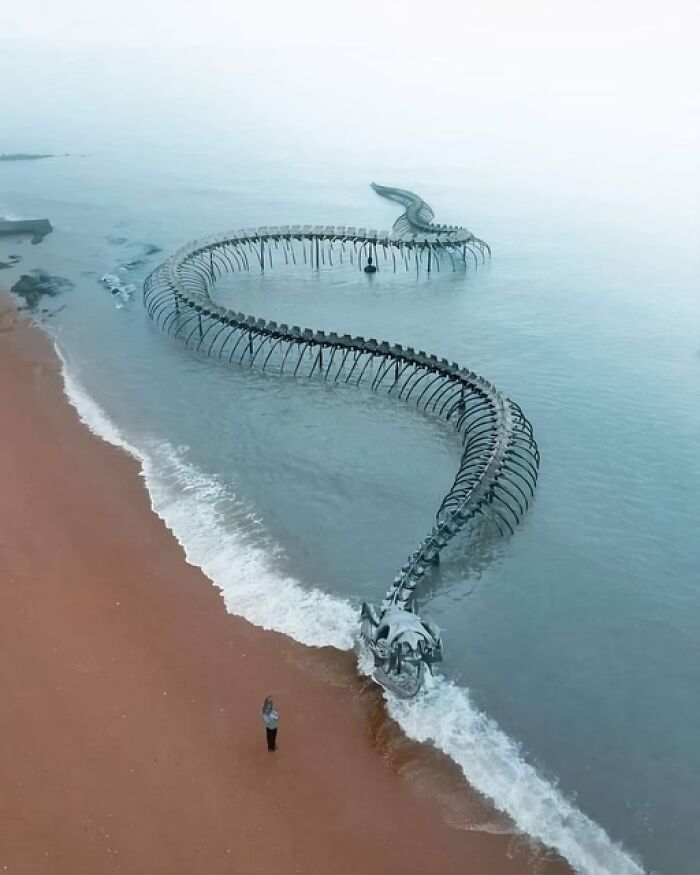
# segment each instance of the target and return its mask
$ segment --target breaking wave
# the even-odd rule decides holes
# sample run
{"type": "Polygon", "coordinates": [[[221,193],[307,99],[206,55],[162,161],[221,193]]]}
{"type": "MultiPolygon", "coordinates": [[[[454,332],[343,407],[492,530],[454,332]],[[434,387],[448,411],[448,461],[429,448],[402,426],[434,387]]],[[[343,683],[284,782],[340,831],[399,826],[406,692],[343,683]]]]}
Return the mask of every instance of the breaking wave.
{"type": "Polygon", "coordinates": [[[441,677],[427,678],[424,692],[412,700],[401,700],[390,694],[385,695],[389,714],[411,738],[421,742],[431,742],[458,764],[470,785],[492,800],[498,809],[509,815],[521,831],[553,848],[579,872],[588,875],[642,875],[643,869],[623,848],[613,842],[604,830],[569,801],[554,783],[544,778],[523,758],[519,746],[501,730],[492,719],[475,707],[467,690],[441,677]]]}

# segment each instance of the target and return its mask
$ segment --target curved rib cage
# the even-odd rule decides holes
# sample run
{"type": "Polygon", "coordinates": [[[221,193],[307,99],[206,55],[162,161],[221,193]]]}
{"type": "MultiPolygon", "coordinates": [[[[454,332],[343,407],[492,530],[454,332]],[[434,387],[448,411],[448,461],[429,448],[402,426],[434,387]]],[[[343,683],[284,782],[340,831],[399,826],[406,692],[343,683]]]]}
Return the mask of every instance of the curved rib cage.
{"type": "Polygon", "coordinates": [[[415,593],[419,584],[451,539],[477,514],[487,515],[502,534],[512,533],[535,492],[540,457],[530,424],[517,404],[502,395],[490,382],[455,363],[397,344],[306,329],[250,316],[216,305],[210,295],[212,287],[224,274],[272,267],[274,256],[293,264],[308,263],[312,268],[346,259],[361,269],[364,257],[383,255],[383,268],[390,265],[440,270],[441,264],[466,265],[467,253],[482,261],[490,248],[464,228],[432,224],[433,210],[412,192],[373,185],[376,192],[407,207],[391,232],[331,226],[286,226],[243,229],[196,241],[183,247],[148,276],[144,284],[144,301],[149,317],[169,333],[200,353],[261,369],[381,391],[453,424],[462,439],[463,450],[456,478],[437,511],[435,525],[407,559],[379,607],[362,605],[360,636],[375,657],[375,679],[401,696],[415,695],[421,685],[425,668],[442,659],[440,630],[416,614],[415,593]]]}

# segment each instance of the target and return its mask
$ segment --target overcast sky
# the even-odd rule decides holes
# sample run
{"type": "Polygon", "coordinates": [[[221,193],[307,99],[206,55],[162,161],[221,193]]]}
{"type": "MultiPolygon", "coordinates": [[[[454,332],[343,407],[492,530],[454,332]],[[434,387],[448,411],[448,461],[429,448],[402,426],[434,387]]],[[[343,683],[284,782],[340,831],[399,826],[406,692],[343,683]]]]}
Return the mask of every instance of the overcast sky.
{"type": "MultiPolygon", "coordinates": [[[[432,80],[436,89],[490,83],[490,87],[570,89],[577,91],[625,90],[643,100],[644,91],[678,104],[696,105],[700,71],[700,4],[695,0],[617,0],[578,2],[555,0],[488,0],[479,4],[461,0],[357,0],[343,3],[327,0],[269,0],[255,3],[236,0],[120,0],[110,3],[99,0],[36,0],[3,3],[1,36],[10,39],[31,39],[69,46],[76,43],[107,44],[115,49],[151,45],[183,51],[190,45],[214,45],[220,52],[246,46],[259,48],[272,66],[276,62],[274,46],[304,50],[362,46],[377,56],[374,72],[383,79],[432,80]]],[[[339,80],[359,75],[350,55],[343,53],[335,69],[325,69],[323,74],[339,80]]]]}
{"type": "Polygon", "coordinates": [[[336,65],[328,65],[318,74],[342,84],[355,77],[363,79],[361,58],[354,64],[351,47],[360,47],[374,58],[371,71],[380,82],[433,83],[435,89],[461,91],[483,87],[491,91],[545,89],[576,94],[621,94],[652,115],[662,102],[679,111],[697,114],[700,67],[700,4],[695,0],[671,0],[661,3],[648,0],[618,0],[579,2],[555,0],[488,0],[479,4],[455,0],[357,0],[341,3],[330,0],[271,0],[255,3],[232,0],[119,0],[113,3],[95,0],[34,0],[3,3],[1,38],[42,41],[67,47],[77,44],[108,45],[115,51],[146,44],[183,53],[191,45],[211,45],[217,52],[234,53],[244,47],[258,50],[260,59],[273,67],[281,61],[276,46],[298,53],[301,67],[304,53],[341,47],[336,65]]]}
{"type": "Polygon", "coordinates": [[[672,0],[662,3],[645,0],[566,0],[493,0],[478,4],[455,0],[442,0],[439,4],[424,0],[354,0],[348,4],[323,0],[268,0],[258,3],[217,0],[121,0],[111,3],[89,0],[35,0],[31,3],[4,3],[2,28],[5,36],[70,41],[101,41],[113,44],[167,43],[171,45],[199,43],[248,43],[345,44],[371,41],[380,50],[386,43],[406,41],[407,48],[425,47],[429,51],[445,46],[466,48],[477,34],[487,41],[500,38],[528,42],[531,49],[562,43],[583,51],[618,42],[648,44],[656,39],[683,52],[698,44],[699,4],[693,0],[672,0]]]}
{"type": "MultiPolygon", "coordinates": [[[[27,2],[4,2],[1,16],[0,93],[8,120],[35,111],[50,97],[65,116],[78,92],[106,113],[121,99],[125,114],[168,112],[214,125],[218,114],[228,112],[278,131],[335,138],[360,150],[381,137],[397,142],[408,135],[428,153],[430,136],[471,149],[476,140],[486,148],[509,148],[512,138],[557,157],[557,138],[565,135],[580,148],[582,162],[595,163],[591,150],[620,141],[619,154],[637,153],[645,141],[659,152],[665,143],[689,151],[700,138],[700,2],[696,0],[588,0],[486,0],[477,5],[460,0],[355,0],[343,3],[326,0],[267,0],[263,2],[160,0],[35,0],[27,2]],[[17,78],[14,71],[24,56],[32,74],[17,78]],[[206,99],[214,111],[202,111],[206,99]]],[[[668,155],[669,170],[677,159],[668,155]]]]}

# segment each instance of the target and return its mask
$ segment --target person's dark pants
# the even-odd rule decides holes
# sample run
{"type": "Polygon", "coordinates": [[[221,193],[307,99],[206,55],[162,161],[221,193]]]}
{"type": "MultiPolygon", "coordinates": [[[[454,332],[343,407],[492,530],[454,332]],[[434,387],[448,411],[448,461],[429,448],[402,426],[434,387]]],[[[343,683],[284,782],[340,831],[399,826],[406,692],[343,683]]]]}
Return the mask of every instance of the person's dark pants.
{"type": "Polygon", "coordinates": [[[266,727],[267,744],[268,750],[272,751],[276,750],[276,742],[277,728],[271,729],[266,727]]]}

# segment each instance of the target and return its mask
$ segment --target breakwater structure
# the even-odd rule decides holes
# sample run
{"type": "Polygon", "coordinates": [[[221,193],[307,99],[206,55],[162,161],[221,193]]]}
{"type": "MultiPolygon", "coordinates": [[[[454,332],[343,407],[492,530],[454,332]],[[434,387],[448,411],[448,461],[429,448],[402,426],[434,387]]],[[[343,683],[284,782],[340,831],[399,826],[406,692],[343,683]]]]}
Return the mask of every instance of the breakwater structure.
{"type": "Polygon", "coordinates": [[[463,270],[490,257],[489,246],[463,227],[434,224],[434,212],[420,197],[408,191],[372,184],[376,192],[406,208],[389,232],[343,226],[284,226],[245,228],[194,241],[181,248],[150,274],[144,282],[144,303],[148,315],[160,328],[199,353],[231,363],[383,393],[451,424],[461,437],[462,454],[454,482],[438,507],[433,528],[409,555],[379,605],[362,604],[358,638],[374,657],[374,678],[400,696],[413,696],[421,687],[425,671],[443,659],[440,629],[418,615],[416,599],[422,582],[446,545],[478,515],[488,517],[502,534],[512,533],[534,494],[539,468],[539,454],[531,425],[518,405],[500,393],[490,382],[458,364],[399,344],[309,329],[248,315],[217,305],[211,295],[219,278],[242,271],[270,271],[275,261],[317,268],[341,262],[361,270],[463,270]]]}
{"type": "Polygon", "coordinates": [[[46,235],[52,232],[53,229],[49,219],[36,219],[18,220],[0,219],[0,235],[16,235],[31,234],[32,238],[31,242],[35,244],[41,242],[46,235]]]}

